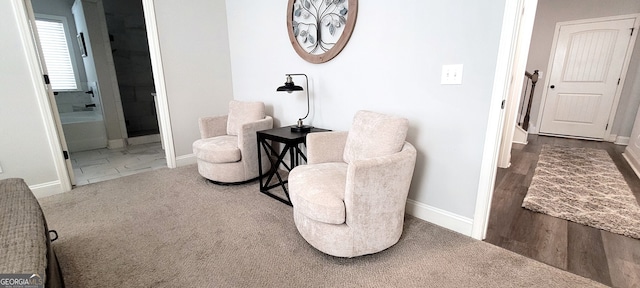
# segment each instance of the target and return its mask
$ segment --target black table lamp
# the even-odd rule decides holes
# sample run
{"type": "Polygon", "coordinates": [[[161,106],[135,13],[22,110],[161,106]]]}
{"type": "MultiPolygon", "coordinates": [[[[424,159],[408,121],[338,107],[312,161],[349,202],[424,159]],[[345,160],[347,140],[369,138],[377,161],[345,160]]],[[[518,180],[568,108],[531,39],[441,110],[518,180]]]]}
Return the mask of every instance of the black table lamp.
{"type": "Polygon", "coordinates": [[[291,126],[291,132],[309,132],[314,126],[307,125],[303,125],[303,120],[307,118],[309,114],[309,99],[308,82],[308,78],[306,74],[286,74],[287,77],[284,86],[277,87],[277,91],[284,91],[288,93],[292,93],[294,91],[301,91],[306,90],[307,100],[307,112],[305,116],[297,121],[297,125],[291,126]],[[293,81],[291,76],[304,76],[306,80],[306,86],[305,84],[306,89],[304,89],[300,86],[295,85],[293,81]]]}

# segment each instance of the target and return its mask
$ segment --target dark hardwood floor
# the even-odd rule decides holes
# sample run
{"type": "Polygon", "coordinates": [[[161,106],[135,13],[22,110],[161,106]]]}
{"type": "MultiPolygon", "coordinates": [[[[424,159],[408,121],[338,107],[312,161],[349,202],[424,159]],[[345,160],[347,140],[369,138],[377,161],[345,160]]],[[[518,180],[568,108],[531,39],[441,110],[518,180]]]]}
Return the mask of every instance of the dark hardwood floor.
{"type": "Polygon", "coordinates": [[[640,287],[640,240],[612,233],[528,210],[521,207],[524,198],[531,182],[541,148],[543,144],[605,149],[607,151],[622,174],[636,197],[640,201],[640,181],[622,155],[625,147],[611,143],[530,135],[527,145],[513,145],[511,167],[504,169],[498,169],[487,234],[485,241],[525,256],[613,287],[640,287]]]}

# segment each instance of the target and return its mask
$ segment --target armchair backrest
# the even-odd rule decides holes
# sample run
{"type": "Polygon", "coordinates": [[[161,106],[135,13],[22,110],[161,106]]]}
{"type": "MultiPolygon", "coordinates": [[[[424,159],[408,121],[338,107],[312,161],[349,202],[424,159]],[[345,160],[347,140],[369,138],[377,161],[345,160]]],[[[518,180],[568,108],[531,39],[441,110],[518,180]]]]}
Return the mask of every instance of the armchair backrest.
{"type": "Polygon", "coordinates": [[[369,111],[360,110],[355,114],[352,126],[349,130],[343,155],[343,160],[347,163],[357,160],[387,155],[399,152],[403,147],[406,138],[408,127],[408,119],[369,111]]]}
{"type": "Polygon", "coordinates": [[[229,104],[229,111],[227,123],[227,135],[238,135],[241,127],[244,124],[257,121],[265,118],[266,114],[265,110],[265,106],[263,102],[257,102],[242,101],[232,100],[229,104]]]}

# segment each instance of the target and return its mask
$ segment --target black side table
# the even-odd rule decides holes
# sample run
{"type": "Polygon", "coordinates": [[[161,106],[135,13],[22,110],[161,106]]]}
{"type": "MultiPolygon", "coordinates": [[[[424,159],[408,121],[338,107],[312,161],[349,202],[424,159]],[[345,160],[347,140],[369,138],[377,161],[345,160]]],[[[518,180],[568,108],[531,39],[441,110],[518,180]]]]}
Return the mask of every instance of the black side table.
{"type": "Polygon", "coordinates": [[[290,206],[292,206],[286,184],[288,180],[283,178],[278,171],[278,167],[282,164],[289,172],[300,163],[301,157],[306,163],[307,157],[300,148],[300,144],[306,144],[306,135],[309,133],[332,131],[326,129],[316,128],[312,128],[310,132],[292,132],[290,126],[277,128],[267,130],[257,131],[258,157],[258,163],[262,163],[262,151],[264,151],[271,163],[271,168],[263,174],[262,165],[259,165],[260,191],[265,194],[290,206]],[[280,185],[284,191],[286,199],[268,191],[280,185]],[[277,151],[269,141],[285,144],[281,151],[277,151]],[[283,161],[289,151],[290,159],[289,166],[283,161]],[[277,178],[277,183],[269,185],[274,176],[277,178]],[[268,154],[277,155],[277,159],[273,160],[268,154]]]}

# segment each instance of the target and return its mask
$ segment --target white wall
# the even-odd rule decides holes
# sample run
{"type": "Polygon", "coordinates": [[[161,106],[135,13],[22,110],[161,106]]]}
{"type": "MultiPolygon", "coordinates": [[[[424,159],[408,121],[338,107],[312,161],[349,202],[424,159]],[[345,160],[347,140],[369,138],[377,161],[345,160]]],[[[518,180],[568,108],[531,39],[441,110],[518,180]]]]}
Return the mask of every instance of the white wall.
{"type": "Polygon", "coordinates": [[[2,44],[0,50],[0,86],[3,90],[0,96],[0,164],[3,171],[0,175],[0,179],[17,177],[25,179],[28,185],[43,185],[47,183],[59,181],[52,154],[52,149],[48,144],[47,134],[36,92],[37,87],[33,83],[25,51],[17,25],[18,21],[13,12],[11,1],[0,1],[0,40],[2,44]]]}
{"type": "Polygon", "coordinates": [[[227,114],[228,110],[228,102],[233,99],[233,93],[231,81],[231,71],[224,0],[196,0],[185,2],[166,0],[155,0],[155,4],[160,48],[164,69],[170,116],[176,154],[178,158],[189,157],[192,153],[192,143],[200,137],[198,126],[198,118],[204,116],[227,114]]]}
{"type": "MultiPolygon", "coordinates": [[[[271,1],[227,0],[227,6],[234,95],[235,99],[264,101],[275,118],[277,126],[291,125],[306,112],[305,94],[294,95],[274,92],[285,80],[284,73],[306,73],[310,78],[312,106],[308,122],[315,126],[337,130],[348,130],[356,110],[365,109],[403,116],[410,120],[408,140],[418,148],[417,164],[409,197],[430,209],[451,213],[469,220],[473,218],[494,75],[505,0],[478,1],[468,0],[446,1],[428,1],[406,0],[393,2],[378,0],[360,1],[355,29],[347,46],[335,59],[323,64],[311,64],[298,57],[288,39],[286,25],[286,0],[276,5],[271,1]],[[442,64],[464,64],[463,85],[440,85],[440,77],[442,64]]],[[[296,77],[298,85],[305,81],[296,77]]]]}
{"type": "MultiPolygon", "coordinates": [[[[589,0],[539,0],[531,43],[530,52],[526,70],[532,72],[537,69],[544,73],[537,83],[531,111],[531,126],[536,126],[543,91],[547,86],[545,82],[545,77],[549,69],[548,65],[556,22],[629,14],[640,12],[640,0],[621,0],[611,1],[589,0]]],[[[640,45],[636,43],[627,75],[627,81],[621,95],[617,113],[612,128],[612,134],[627,137],[631,134],[631,131],[640,100],[640,88],[634,88],[633,83],[636,74],[640,72],[640,45]]],[[[536,133],[540,127],[532,127],[536,133]]]]}
{"type": "MultiPolygon", "coordinates": [[[[477,1],[467,0],[431,2],[413,1],[390,2],[378,0],[360,1],[357,24],[350,41],[340,55],[326,64],[310,64],[299,58],[289,43],[286,28],[285,1],[281,5],[245,0],[222,1],[193,0],[187,5],[168,0],[155,0],[155,4],[172,128],[177,157],[191,155],[191,143],[198,138],[197,117],[226,113],[228,100],[232,99],[265,101],[278,125],[290,125],[305,113],[305,97],[275,92],[276,87],[282,85],[285,73],[306,73],[311,77],[312,109],[308,122],[316,126],[338,130],[347,130],[356,110],[366,109],[408,117],[411,124],[408,139],[420,152],[409,197],[433,212],[469,220],[473,217],[479,177],[505,0],[477,1]],[[442,64],[464,64],[463,85],[440,85],[440,76],[442,64]]],[[[25,66],[23,62],[2,65],[0,76],[11,92],[25,97],[2,101],[25,110],[8,114],[3,109],[1,125],[17,143],[4,140],[0,143],[0,163],[12,163],[7,171],[25,172],[39,182],[56,180],[51,153],[42,135],[44,131],[36,110],[34,91],[23,91],[30,76],[13,67],[25,66]],[[21,152],[30,154],[26,160],[19,156],[21,152]]],[[[19,45],[12,44],[18,36],[14,29],[2,29],[0,35],[5,49],[14,48],[0,57],[4,57],[24,53],[19,45]]],[[[14,27],[11,10],[0,6],[3,27],[14,27]]]]}

